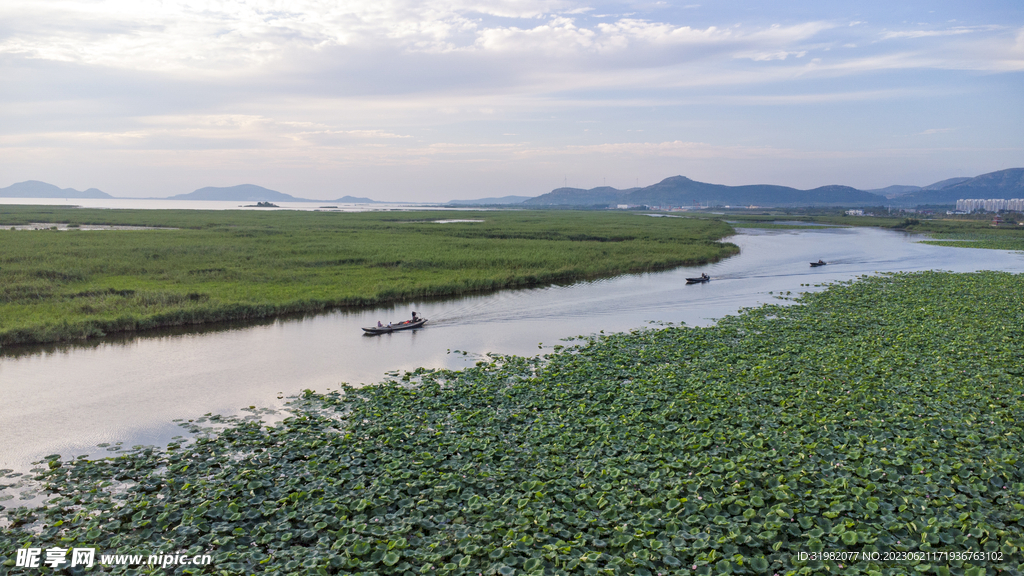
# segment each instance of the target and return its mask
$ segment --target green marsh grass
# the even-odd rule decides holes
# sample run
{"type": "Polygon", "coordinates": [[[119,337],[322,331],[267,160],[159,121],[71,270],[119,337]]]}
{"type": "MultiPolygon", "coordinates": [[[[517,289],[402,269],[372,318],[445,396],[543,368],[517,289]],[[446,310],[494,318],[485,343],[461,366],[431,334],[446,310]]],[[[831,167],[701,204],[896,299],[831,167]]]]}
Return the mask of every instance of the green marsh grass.
{"type": "Polygon", "coordinates": [[[308,212],[95,210],[4,206],[0,214],[0,345],[48,342],[94,337],[105,333],[230,320],[240,320],[343,306],[364,306],[411,298],[449,296],[471,292],[563,282],[711,262],[739,252],[735,246],[718,241],[733,230],[723,222],[650,218],[634,214],[567,211],[497,211],[471,214],[485,222],[437,224],[434,220],[467,218],[467,212],[320,213],[308,212]],[[81,231],[11,231],[4,226],[44,222],[171,227],[175,230],[81,231]]]}
{"type": "Polygon", "coordinates": [[[869,277],[802,296],[800,305],[753,308],[708,328],[662,328],[589,338],[539,358],[501,357],[462,371],[416,371],[377,386],[321,395],[306,392],[295,416],[274,428],[246,422],[194,443],[96,461],[51,459],[42,478],[57,498],[44,508],[7,510],[12,529],[0,534],[0,558],[13,559],[19,547],[82,546],[117,554],[212,553],[215,563],[178,572],[211,574],[634,575],[676,574],[1017,575],[1024,573],[1024,372],[1020,351],[1024,336],[1024,275],[929,273],[869,277]]]}
{"type": "Polygon", "coordinates": [[[942,220],[938,225],[928,222],[922,230],[928,232],[932,239],[924,242],[929,244],[970,248],[1008,250],[1024,250],[1024,226],[1010,224],[993,228],[990,223],[974,221],[965,226],[961,223],[950,224],[942,220]]]}
{"type": "Polygon", "coordinates": [[[976,215],[953,217],[932,217],[920,215],[869,216],[863,217],[847,216],[828,211],[807,210],[803,212],[772,214],[728,214],[724,216],[694,215],[699,218],[722,218],[733,222],[735,228],[791,229],[814,228],[813,223],[866,227],[877,227],[904,231],[928,236],[930,240],[923,240],[923,243],[944,246],[985,249],[1014,250],[1024,250],[1024,226],[1016,225],[1020,215],[1006,215],[1007,222],[998,226],[991,226],[992,215],[976,215]],[[777,221],[789,221],[808,222],[806,226],[795,224],[778,224],[777,221]]]}

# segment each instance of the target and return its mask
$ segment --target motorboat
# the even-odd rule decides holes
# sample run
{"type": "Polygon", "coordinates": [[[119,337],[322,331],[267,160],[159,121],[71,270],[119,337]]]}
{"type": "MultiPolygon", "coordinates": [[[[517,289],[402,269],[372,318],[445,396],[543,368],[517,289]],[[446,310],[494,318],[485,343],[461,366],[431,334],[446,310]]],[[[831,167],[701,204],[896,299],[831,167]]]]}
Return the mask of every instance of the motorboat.
{"type": "Polygon", "coordinates": [[[382,334],[422,327],[427,322],[427,318],[419,317],[414,320],[409,320],[399,323],[361,328],[368,334],[382,334]]]}

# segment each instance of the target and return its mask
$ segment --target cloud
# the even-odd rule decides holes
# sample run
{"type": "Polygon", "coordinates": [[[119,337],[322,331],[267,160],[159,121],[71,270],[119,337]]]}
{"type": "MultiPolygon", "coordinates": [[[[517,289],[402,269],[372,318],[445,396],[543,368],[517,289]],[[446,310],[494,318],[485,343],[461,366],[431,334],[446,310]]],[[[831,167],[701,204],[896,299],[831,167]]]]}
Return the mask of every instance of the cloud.
{"type": "Polygon", "coordinates": [[[920,30],[898,31],[890,31],[883,34],[881,39],[912,38],[926,38],[931,37],[954,36],[987,31],[999,30],[1001,26],[976,26],[974,27],[960,27],[938,30],[920,30]]]}
{"type": "Polygon", "coordinates": [[[276,59],[286,50],[316,50],[327,46],[370,45],[383,41],[420,50],[436,50],[450,47],[450,38],[477,26],[465,13],[518,16],[539,14],[558,4],[550,2],[498,2],[491,9],[481,4],[464,4],[460,11],[440,1],[388,0],[352,0],[341,3],[325,3],[318,0],[294,0],[284,5],[272,0],[221,1],[217,0],[98,0],[86,3],[67,0],[41,3],[22,0],[8,0],[0,10],[0,15],[11,29],[20,31],[0,43],[0,51],[35,58],[154,70],[221,69],[238,66],[257,66],[276,59]]]}
{"type": "Polygon", "coordinates": [[[920,115],[947,107],[958,114],[1011,116],[1016,110],[964,110],[965,94],[1015,101],[1016,74],[1024,70],[1024,30],[1020,22],[971,11],[971,23],[994,21],[1001,25],[894,24],[870,9],[819,11],[806,18],[780,9],[738,13],[711,4],[680,6],[564,0],[345,0],[5,0],[0,3],[0,147],[0,171],[23,173],[15,159],[37,153],[40,166],[70,166],[75,158],[120,154],[132,150],[154,163],[161,153],[200,162],[231,158],[236,166],[321,166],[368,171],[383,166],[446,164],[458,175],[460,161],[497,167],[512,159],[547,166],[570,158],[616,154],[639,166],[647,155],[669,166],[679,158],[775,158],[798,137],[829,139],[820,128],[826,113],[838,133],[855,135],[833,144],[880,142],[887,136],[863,134],[914,117],[914,125],[985,125],[982,120],[920,115]],[[622,142],[644,136],[650,143],[622,142]],[[928,98],[929,106],[909,106],[928,98]]]}
{"type": "Polygon", "coordinates": [[[797,58],[801,58],[807,54],[806,50],[792,52],[781,50],[780,51],[768,52],[757,52],[739,53],[734,56],[737,58],[745,58],[757,61],[786,60],[789,56],[793,56],[797,58]]]}
{"type": "Polygon", "coordinates": [[[589,49],[594,47],[597,34],[593,31],[576,27],[570,18],[558,17],[545,24],[528,29],[521,29],[516,27],[492,28],[480,31],[476,44],[478,48],[488,51],[520,51],[533,50],[551,54],[574,52],[580,49],[589,49]]]}
{"type": "Polygon", "coordinates": [[[308,146],[337,145],[364,145],[367,141],[408,139],[413,137],[384,129],[345,129],[328,123],[303,121],[280,121],[261,115],[229,114],[206,115],[171,115],[139,117],[131,119],[132,128],[121,130],[37,131],[25,134],[0,134],[0,147],[7,148],[31,146],[100,147],[113,149],[126,147],[159,149],[165,148],[216,149],[243,147],[256,147],[268,149],[281,149],[308,146]]]}
{"type": "Polygon", "coordinates": [[[1024,28],[1021,28],[1016,35],[1015,46],[1009,51],[1019,57],[1024,58],[1024,28]]]}
{"type": "Polygon", "coordinates": [[[313,53],[340,46],[361,50],[397,49],[408,52],[443,53],[462,50],[501,52],[537,51],[548,54],[603,53],[626,50],[636,46],[688,46],[731,44],[777,52],[782,45],[803,40],[833,26],[822,22],[750,28],[691,27],[627,17],[592,25],[576,22],[592,8],[559,1],[444,2],[440,0],[352,0],[338,4],[312,0],[294,0],[282,6],[275,0],[244,0],[229,2],[218,0],[97,0],[87,3],[65,0],[43,3],[24,0],[9,0],[0,7],[0,17],[13,32],[0,41],[0,53],[35,59],[150,71],[236,74],[277,62],[296,53],[313,53]],[[517,19],[531,25],[487,25],[485,19],[517,19]],[[541,25],[532,24],[538,17],[546,20],[541,25]]]}

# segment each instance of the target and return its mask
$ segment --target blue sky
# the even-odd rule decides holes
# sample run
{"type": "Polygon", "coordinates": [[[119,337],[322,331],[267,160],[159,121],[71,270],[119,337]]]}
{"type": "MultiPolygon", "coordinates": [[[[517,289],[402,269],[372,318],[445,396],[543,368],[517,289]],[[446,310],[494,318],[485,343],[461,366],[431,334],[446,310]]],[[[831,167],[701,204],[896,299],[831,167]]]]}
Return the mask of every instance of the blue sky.
{"type": "Polygon", "coordinates": [[[927,185],[938,180],[1024,166],[1024,8],[1019,0],[865,2],[803,1],[579,2],[571,0],[244,0],[3,0],[0,17],[0,187],[31,178],[78,189],[96,187],[119,197],[163,197],[210,185],[257,184],[302,197],[328,199],[352,195],[392,201],[434,201],[514,194],[533,197],[566,183],[576,187],[648,185],[677,174],[729,185],[768,183],[806,188],[841,183],[867,189],[895,184],[927,185]]]}

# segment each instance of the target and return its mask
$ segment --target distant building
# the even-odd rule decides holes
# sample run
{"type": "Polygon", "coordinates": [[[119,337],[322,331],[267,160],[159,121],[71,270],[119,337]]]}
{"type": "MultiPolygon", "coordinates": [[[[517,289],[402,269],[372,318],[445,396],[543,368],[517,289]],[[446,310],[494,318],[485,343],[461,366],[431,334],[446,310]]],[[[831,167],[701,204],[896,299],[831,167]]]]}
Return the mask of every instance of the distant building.
{"type": "Polygon", "coordinates": [[[847,212],[844,213],[849,216],[864,216],[864,211],[860,209],[853,209],[845,211],[847,212]]]}
{"type": "Polygon", "coordinates": [[[1024,199],[1015,198],[1017,199],[958,199],[956,206],[956,211],[965,213],[984,212],[998,212],[1002,211],[1019,212],[1024,212],[1024,199]]]}

